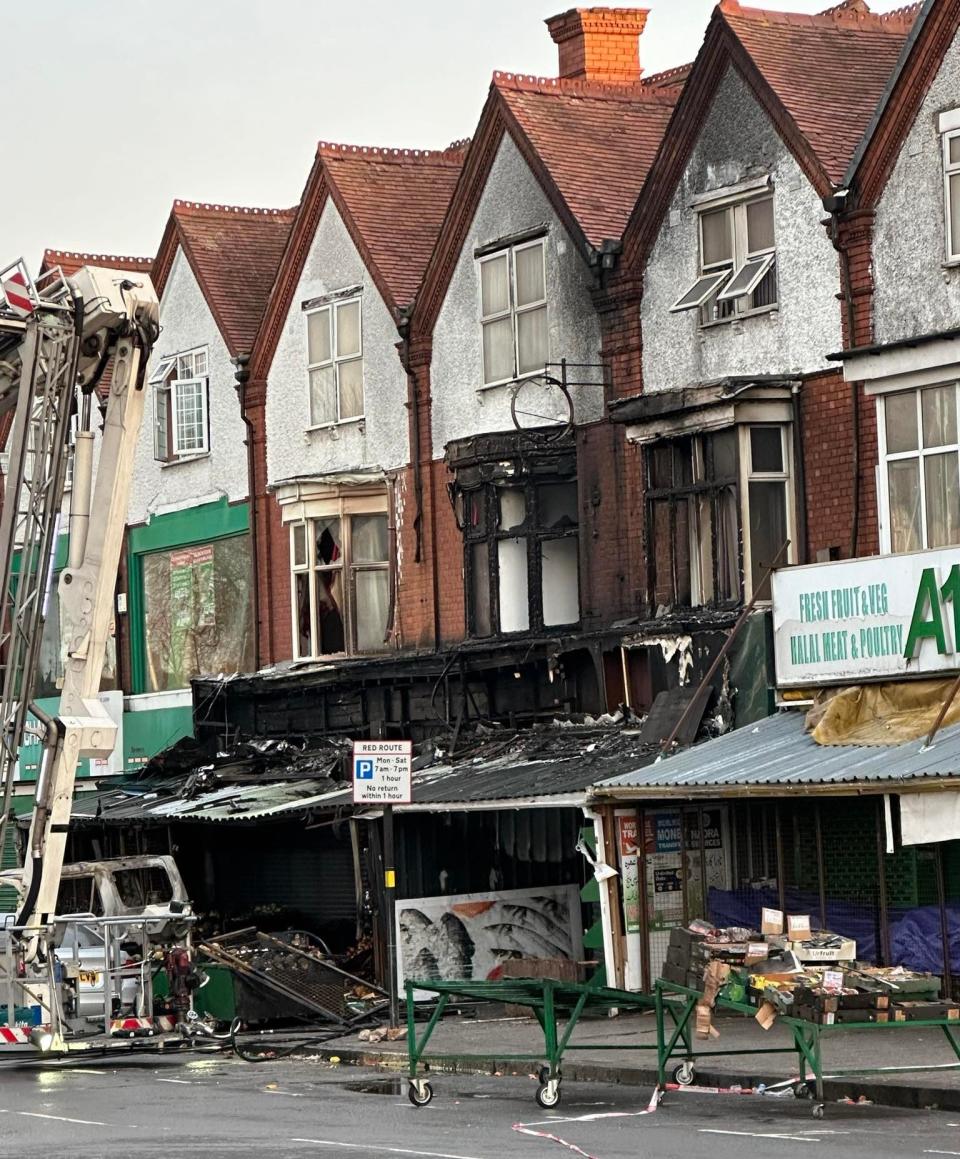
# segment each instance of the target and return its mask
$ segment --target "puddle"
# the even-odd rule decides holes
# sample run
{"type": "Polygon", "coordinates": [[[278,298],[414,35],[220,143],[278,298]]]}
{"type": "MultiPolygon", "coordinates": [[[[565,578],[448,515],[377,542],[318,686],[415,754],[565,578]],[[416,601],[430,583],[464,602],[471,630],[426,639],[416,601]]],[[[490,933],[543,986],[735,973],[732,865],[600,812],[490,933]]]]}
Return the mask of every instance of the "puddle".
{"type": "Polygon", "coordinates": [[[350,1082],[343,1084],[344,1089],[358,1093],[396,1096],[405,1093],[407,1085],[406,1080],[394,1078],[373,1079],[364,1081],[350,1082]]]}

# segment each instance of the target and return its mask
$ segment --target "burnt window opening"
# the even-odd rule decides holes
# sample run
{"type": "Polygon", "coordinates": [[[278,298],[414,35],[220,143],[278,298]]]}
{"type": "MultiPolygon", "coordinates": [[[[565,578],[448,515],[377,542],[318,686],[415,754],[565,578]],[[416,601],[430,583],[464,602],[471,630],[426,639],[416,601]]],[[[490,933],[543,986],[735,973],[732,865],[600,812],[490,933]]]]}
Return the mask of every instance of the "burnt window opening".
{"type": "Polygon", "coordinates": [[[459,521],[464,533],[466,597],[469,634],[476,637],[539,631],[564,626],[575,626],[579,621],[579,573],[578,494],[576,478],[542,478],[485,483],[471,489],[455,489],[459,521]]]}
{"type": "MultiPolygon", "coordinates": [[[[788,426],[770,424],[732,427],[651,444],[645,452],[648,543],[648,596],[651,608],[735,607],[755,592],[760,599],[769,599],[767,571],[786,539],[791,538],[792,502],[788,426]]],[[[782,562],[793,561],[793,551],[782,562]]]]}

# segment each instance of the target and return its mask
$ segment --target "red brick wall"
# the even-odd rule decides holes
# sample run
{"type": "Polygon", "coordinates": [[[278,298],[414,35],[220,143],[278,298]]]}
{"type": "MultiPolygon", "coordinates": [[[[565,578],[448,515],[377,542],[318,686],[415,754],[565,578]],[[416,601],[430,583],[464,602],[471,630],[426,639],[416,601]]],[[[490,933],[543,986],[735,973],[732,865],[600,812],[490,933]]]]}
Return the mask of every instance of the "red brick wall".
{"type": "Polygon", "coordinates": [[[850,307],[841,299],[844,348],[868,345],[873,341],[873,307],[872,238],[875,214],[866,210],[858,210],[846,216],[840,223],[837,242],[841,250],[842,277],[849,288],[851,299],[850,307]],[[851,308],[853,316],[851,324],[851,308]]]}
{"type": "Polygon", "coordinates": [[[859,388],[859,521],[856,550],[852,552],[855,494],[854,473],[854,411],[853,390],[839,369],[806,379],[800,389],[807,523],[807,562],[816,562],[818,552],[834,548],[840,558],[877,553],[879,549],[875,476],[876,458],[875,400],[865,398],[859,388]]]}

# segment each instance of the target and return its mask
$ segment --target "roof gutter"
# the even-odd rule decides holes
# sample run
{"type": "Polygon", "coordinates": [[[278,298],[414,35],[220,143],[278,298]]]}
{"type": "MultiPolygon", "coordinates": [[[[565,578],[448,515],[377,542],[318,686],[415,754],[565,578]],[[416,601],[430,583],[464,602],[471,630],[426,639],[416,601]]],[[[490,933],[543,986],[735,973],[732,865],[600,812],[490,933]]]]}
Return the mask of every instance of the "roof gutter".
{"type": "Polygon", "coordinates": [[[960,788],[960,774],[941,776],[906,780],[879,780],[872,782],[833,782],[821,784],[791,783],[724,786],[716,785],[690,786],[593,786],[590,804],[666,799],[709,800],[804,797],[869,797],[886,795],[892,792],[916,794],[942,791],[946,788],[960,788]]]}

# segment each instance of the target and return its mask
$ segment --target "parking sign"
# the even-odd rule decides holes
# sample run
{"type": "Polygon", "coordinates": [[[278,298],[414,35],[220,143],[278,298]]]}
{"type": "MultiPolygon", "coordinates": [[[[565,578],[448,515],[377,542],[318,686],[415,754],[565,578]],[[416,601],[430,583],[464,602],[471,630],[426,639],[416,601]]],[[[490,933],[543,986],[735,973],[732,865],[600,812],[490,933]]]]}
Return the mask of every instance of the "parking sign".
{"type": "Polygon", "coordinates": [[[412,741],[406,740],[400,741],[375,740],[371,741],[353,741],[353,801],[358,804],[410,804],[411,798],[412,741]]]}

